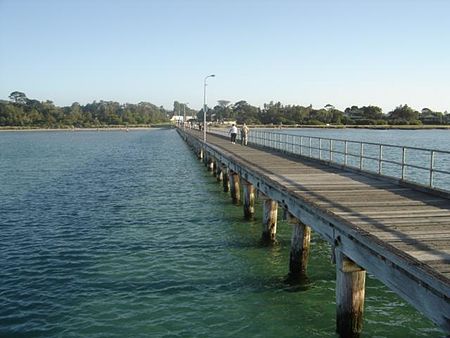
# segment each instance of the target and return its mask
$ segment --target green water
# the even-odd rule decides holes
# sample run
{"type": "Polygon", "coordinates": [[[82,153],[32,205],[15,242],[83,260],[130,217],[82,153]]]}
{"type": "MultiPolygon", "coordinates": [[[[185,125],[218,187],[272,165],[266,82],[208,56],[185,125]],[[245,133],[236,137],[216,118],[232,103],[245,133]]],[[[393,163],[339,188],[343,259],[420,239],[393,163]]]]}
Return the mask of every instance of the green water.
{"type": "MultiPolygon", "coordinates": [[[[330,249],[327,243],[313,234],[309,267],[310,284],[306,286],[292,285],[286,282],[289,257],[290,225],[280,220],[278,226],[278,244],[269,247],[260,244],[261,228],[260,208],[255,221],[244,221],[241,207],[232,205],[230,198],[173,130],[127,132],[22,132],[0,133],[0,321],[0,337],[335,337],[335,272],[330,260],[330,249]]],[[[364,330],[363,337],[443,337],[442,332],[380,283],[369,276],[367,282],[364,330]]]]}

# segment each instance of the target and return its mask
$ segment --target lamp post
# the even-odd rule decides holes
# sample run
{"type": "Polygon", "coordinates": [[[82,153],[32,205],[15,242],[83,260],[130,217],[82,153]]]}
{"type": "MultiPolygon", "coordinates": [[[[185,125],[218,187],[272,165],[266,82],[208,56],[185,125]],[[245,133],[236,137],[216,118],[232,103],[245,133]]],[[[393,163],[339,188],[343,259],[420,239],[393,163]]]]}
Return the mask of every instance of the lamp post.
{"type": "Polygon", "coordinates": [[[183,103],[183,130],[185,129],[186,123],[186,105],[189,103],[183,103]]]}
{"type": "Polygon", "coordinates": [[[206,143],[206,115],[207,111],[206,100],[206,95],[207,79],[210,77],[215,77],[214,73],[210,75],[206,76],[204,80],[204,97],[203,114],[204,114],[203,119],[203,142],[206,143]]]}

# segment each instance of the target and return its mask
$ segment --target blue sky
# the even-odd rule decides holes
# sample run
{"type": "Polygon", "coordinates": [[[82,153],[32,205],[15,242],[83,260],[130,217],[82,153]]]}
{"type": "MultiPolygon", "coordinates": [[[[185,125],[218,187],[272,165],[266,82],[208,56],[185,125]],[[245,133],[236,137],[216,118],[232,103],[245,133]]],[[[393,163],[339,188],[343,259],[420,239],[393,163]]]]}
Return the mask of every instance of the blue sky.
{"type": "Polygon", "coordinates": [[[313,105],[316,109],[330,103],[341,109],[354,105],[379,105],[386,113],[403,103],[418,109],[426,107],[440,111],[450,110],[450,0],[317,0],[313,1],[265,0],[146,0],[0,0],[0,99],[6,99],[13,90],[23,91],[30,98],[53,101],[59,105],[69,105],[73,102],[85,103],[103,99],[134,103],[146,101],[172,109],[174,100],[188,102],[190,107],[200,109],[203,102],[203,78],[209,74],[217,74],[208,81],[208,105],[213,106],[222,99],[234,102],[244,100],[257,107],[274,100],[287,104],[313,105]]]}

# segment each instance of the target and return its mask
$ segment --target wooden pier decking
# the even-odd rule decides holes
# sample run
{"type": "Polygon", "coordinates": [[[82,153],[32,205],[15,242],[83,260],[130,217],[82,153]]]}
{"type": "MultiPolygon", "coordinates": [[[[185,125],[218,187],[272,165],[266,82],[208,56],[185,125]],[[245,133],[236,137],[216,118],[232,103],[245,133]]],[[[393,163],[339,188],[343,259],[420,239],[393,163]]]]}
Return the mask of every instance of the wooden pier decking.
{"type": "Polygon", "coordinates": [[[450,333],[450,200],[446,196],[419,191],[405,185],[399,185],[375,176],[361,174],[329,166],[319,161],[280,153],[275,150],[248,147],[230,143],[228,139],[218,135],[208,134],[207,143],[203,145],[201,132],[192,130],[179,130],[180,135],[192,146],[203,151],[220,165],[231,171],[286,209],[295,217],[318,233],[332,245],[339,255],[344,255],[362,269],[368,271],[440,327],[446,334],[450,333]]]}

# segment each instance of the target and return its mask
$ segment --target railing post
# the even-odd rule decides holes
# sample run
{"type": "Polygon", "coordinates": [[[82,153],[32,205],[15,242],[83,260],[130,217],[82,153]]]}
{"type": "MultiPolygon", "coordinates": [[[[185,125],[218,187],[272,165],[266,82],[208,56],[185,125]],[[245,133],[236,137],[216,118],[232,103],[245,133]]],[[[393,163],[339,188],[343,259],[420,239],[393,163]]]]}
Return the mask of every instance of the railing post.
{"type": "Polygon", "coordinates": [[[382,169],[383,153],[383,145],[380,144],[379,149],[379,157],[378,170],[378,174],[382,175],[382,169]]]}
{"type": "Polygon", "coordinates": [[[431,189],[433,186],[433,179],[434,163],[435,151],[432,150],[431,152],[430,159],[430,168],[429,185],[431,189]]]}
{"type": "Polygon", "coordinates": [[[332,154],[333,150],[333,140],[330,140],[330,146],[329,153],[330,151],[329,157],[329,161],[332,162],[333,158],[332,154]]]}
{"type": "Polygon", "coordinates": [[[363,163],[364,149],[364,145],[361,141],[360,144],[360,159],[359,168],[361,171],[363,167],[363,163]]]}
{"type": "Polygon", "coordinates": [[[401,167],[402,165],[401,172],[402,170],[401,175],[401,180],[404,180],[405,174],[405,169],[406,155],[406,151],[405,147],[402,147],[402,160],[401,167]]]}
{"type": "Polygon", "coordinates": [[[303,136],[301,136],[300,139],[300,155],[303,155],[303,136]]]}
{"type": "Polygon", "coordinates": [[[347,140],[345,140],[344,145],[345,145],[344,154],[344,166],[347,166],[348,160],[348,145],[347,140]]]}
{"type": "Polygon", "coordinates": [[[322,138],[319,138],[319,160],[323,159],[322,158],[321,153],[322,155],[322,138]]]}

